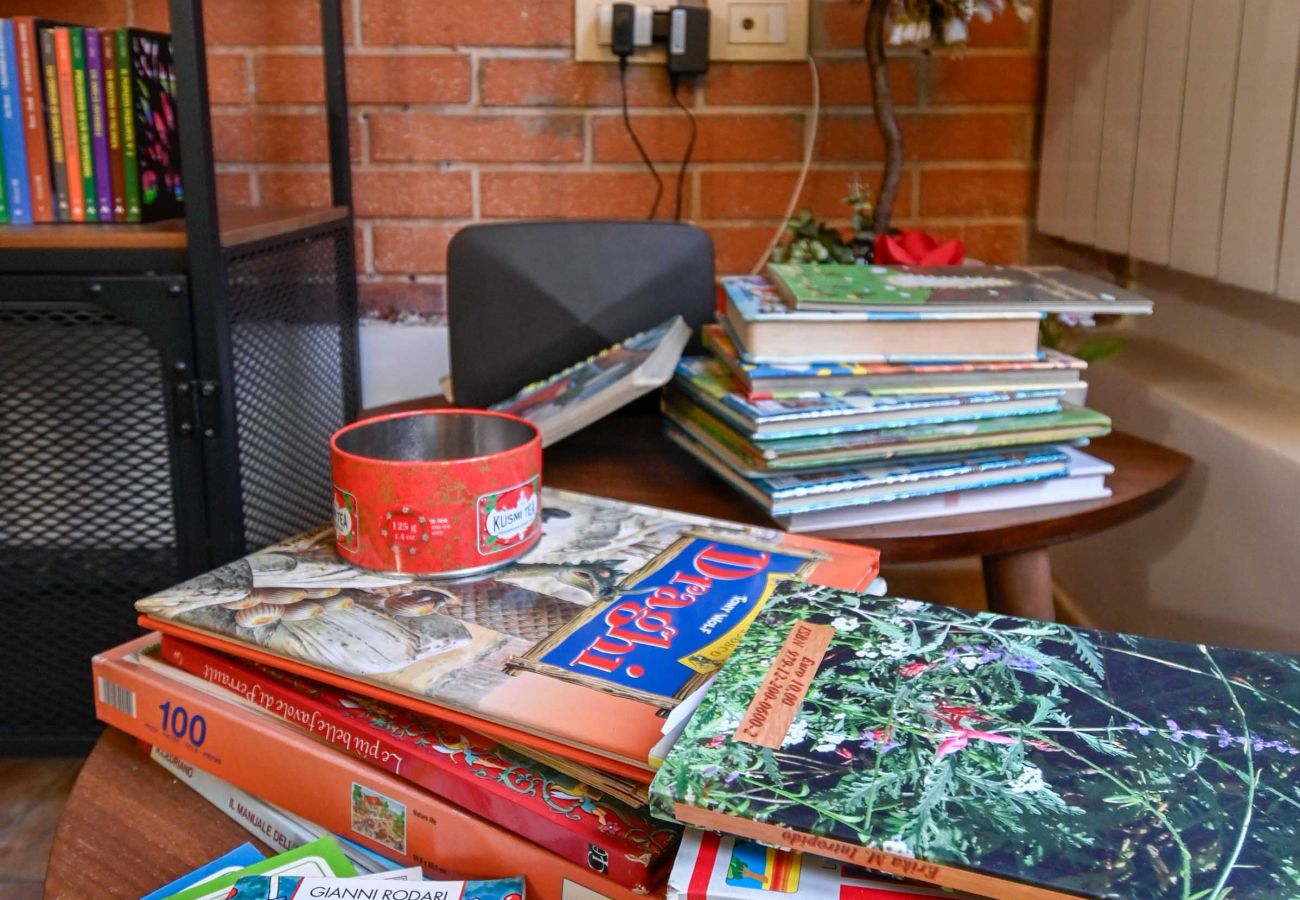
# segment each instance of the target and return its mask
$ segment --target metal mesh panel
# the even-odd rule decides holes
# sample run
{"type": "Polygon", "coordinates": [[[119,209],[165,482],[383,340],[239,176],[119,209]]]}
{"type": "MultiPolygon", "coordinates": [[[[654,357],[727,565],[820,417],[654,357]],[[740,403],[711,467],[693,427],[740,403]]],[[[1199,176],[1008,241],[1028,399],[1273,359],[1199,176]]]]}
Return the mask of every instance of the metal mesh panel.
{"type": "Polygon", "coordinates": [[[100,307],[72,303],[23,306],[0,305],[0,568],[0,597],[6,621],[0,632],[0,684],[5,685],[5,703],[0,718],[0,743],[86,740],[96,733],[90,684],[90,655],[136,634],[132,601],[178,580],[178,567],[163,372],[159,354],[142,331],[100,307]]]}
{"type": "Polygon", "coordinates": [[[237,256],[228,261],[229,289],[245,540],[250,551],[331,518],[329,437],[346,422],[346,410],[355,408],[357,378],[354,339],[346,339],[344,329],[356,328],[351,237],[346,228],[237,256]]]}

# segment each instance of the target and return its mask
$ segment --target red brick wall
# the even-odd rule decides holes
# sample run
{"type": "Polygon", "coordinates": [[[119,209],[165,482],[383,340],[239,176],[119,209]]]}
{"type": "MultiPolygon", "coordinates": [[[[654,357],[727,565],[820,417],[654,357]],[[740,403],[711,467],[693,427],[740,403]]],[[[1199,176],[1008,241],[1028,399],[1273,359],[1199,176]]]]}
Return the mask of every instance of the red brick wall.
{"type": "MultiPolygon", "coordinates": [[[[621,125],[616,67],[571,61],[572,0],[344,0],[360,267],[364,295],[372,308],[437,309],[447,241],[460,226],[473,221],[544,216],[644,216],[654,189],[621,125]]],[[[1017,261],[1024,253],[1033,200],[1035,127],[1040,98],[1039,26],[1006,15],[974,28],[968,49],[899,53],[893,64],[895,94],[907,140],[908,165],[894,221],[965,239],[971,254],[989,261],[1017,261]]],[[[234,203],[311,203],[327,196],[317,0],[206,0],[213,124],[223,201],[234,203]]],[[[686,215],[709,231],[717,246],[719,272],[747,271],[761,252],[786,205],[800,163],[811,91],[806,66],[797,64],[718,64],[687,96],[701,127],[685,192],[686,215]]],[[[882,156],[860,44],[867,5],[849,0],[814,0],[813,40],[822,80],[823,113],[812,171],[801,202],[823,217],[844,218],[842,199],[855,172],[875,183],[882,156]]],[[[671,104],[661,68],[633,66],[628,79],[637,132],[664,172],[669,215],[676,167],[688,133],[684,117],[671,104]]],[[[90,24],[167,27],[166,0],[0,0],[0,16],[38,11],[90,24]]]]}

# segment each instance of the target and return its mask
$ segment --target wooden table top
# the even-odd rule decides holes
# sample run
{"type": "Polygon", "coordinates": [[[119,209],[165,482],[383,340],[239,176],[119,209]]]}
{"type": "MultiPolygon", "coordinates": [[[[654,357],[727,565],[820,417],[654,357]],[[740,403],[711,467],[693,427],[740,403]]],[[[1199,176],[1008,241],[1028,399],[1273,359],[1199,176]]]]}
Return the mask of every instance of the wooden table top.
{"type": "Polygon", "coordinates": [[[249,840],[269,857],[272,851],[153,761],[131,736],[108,728],[84,764],[63,811],[50,854],[45,887],[45,898],[123,897],[134,900],[249,840]]]}
{"type": "MultiPolygon", "coordinates": [[[[1189,456],[1120,431],[1093,441],[1086,451],[1115,465],[1115,473],[1106,479],[1113,495],[1105,499],[824,531],[815,536],[872,545],[891,563],[923,561],[1014,552],[1074,539],[1117,525],[1150,510],[1171,495],[1192,464],[1189,456]]],[[[544,451],[543,480],[545,484],[708,516],[770,526],[772,521],[758,508],[664,436],[662,419],[656,412],[639,412],[607,417],[544,451]]]]}

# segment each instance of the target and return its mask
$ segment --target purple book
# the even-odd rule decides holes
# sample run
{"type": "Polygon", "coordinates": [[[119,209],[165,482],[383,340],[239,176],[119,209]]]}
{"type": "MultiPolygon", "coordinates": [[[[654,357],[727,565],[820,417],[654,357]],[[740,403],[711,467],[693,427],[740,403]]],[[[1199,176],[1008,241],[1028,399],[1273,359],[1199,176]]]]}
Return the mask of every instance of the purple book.
{"type": "Polygon", "coordinates": [[[84,31],[92,151],[95,175],[96,201],[100,222],[113,222],[112,184],[109,151],[107,113],[105,102],[104,70],[101,49],[100,29],[87,27],[84,31]]]}

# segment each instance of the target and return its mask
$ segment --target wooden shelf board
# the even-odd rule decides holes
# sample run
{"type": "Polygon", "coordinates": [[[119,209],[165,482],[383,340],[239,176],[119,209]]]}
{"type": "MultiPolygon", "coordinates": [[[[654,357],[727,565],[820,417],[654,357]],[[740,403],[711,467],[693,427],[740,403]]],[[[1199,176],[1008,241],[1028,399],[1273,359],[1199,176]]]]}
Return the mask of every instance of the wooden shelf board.
{"type": "MultiPolygon", "coordinates": [[[[187,243],[183,218],[147,224],[117,224],[71,223],[20,226],[0,225],[0,250],[184,250],[187,243]]],[[[264,206],[260,207],[231,207],[220,211],[222,246],[231,247],[336,221],[347,217],[347,207],[302,207],[264,206]]]]}

